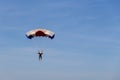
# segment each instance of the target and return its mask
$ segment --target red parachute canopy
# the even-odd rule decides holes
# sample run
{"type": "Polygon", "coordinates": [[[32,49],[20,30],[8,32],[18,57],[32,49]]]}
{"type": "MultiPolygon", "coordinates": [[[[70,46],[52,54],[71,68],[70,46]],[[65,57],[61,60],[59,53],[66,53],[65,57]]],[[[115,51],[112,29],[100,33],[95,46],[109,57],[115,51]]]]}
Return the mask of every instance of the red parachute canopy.
{"type": "Polygon", "coordinates": [[[32,30],[26,33],[26,37],[30,39],[34,38],[35,37],[47,37],[53,39],[55,35],[52,31],[44,29],[34,29],[36,30],[32,30]]]}

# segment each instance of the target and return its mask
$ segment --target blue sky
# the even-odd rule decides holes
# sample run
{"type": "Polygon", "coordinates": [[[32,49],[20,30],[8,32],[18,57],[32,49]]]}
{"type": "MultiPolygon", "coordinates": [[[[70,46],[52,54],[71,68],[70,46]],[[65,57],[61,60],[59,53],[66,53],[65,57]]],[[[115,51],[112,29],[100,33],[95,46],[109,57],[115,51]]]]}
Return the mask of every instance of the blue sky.
{"type": "Polygon", "coordinates": [[[119,6],[120,1],[116,0],[10,0],[1,0],[0,3],[0,46],[0,80],[58,80],[114,80],[120,80],[120,41],[120,36],[119,38],[120,30],[120,13],[119,6]],[[31,40],[26,38],[25,33],[28,31],[37,28],[43,28],[51,30],[56,34],[54,40],[44,39],[39,38],[31,40]],[[37,54],[38,49],[44,49],[43,61],[39,61],[37,54]]]}

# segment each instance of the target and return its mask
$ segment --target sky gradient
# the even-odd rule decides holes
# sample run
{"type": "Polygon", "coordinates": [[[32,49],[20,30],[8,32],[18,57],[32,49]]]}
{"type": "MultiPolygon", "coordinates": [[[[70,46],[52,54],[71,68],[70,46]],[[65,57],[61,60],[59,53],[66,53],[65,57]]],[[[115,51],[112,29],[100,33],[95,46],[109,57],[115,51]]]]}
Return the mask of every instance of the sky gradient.
{"type": "Polygon", "coordinates": [[[0,46],[0,80],[120,80],[120,35],[119,37],[120,31],[120,4],[119,6],[120,1],[116,0],[10,0],[1,0],[0,3],[0,46]],[[25,35],[27,31],[37,28],[43,28],[48,29],[54,32],[56,36],[53,40],[45,38],[39,38],[31,40],[27,39],[25,35]],[[39,61],[37,51],[42,49],[44,50],[43,59],[42,61],[39,61]]]}

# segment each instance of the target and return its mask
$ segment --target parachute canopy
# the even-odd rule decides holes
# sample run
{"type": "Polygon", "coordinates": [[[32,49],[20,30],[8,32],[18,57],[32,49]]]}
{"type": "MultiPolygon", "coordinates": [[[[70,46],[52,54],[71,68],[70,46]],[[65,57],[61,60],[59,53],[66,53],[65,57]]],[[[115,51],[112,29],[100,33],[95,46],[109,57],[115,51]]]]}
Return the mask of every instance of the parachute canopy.
{"type": "Polygon", "coordinates": [[[47,37],[51,39],[53,39],[55,35],[52,31],[44,29],[34,29],[36,30],[32,30],[26,33],[26,37],[30,39],[34,38],[35,37],[47,37]]]}

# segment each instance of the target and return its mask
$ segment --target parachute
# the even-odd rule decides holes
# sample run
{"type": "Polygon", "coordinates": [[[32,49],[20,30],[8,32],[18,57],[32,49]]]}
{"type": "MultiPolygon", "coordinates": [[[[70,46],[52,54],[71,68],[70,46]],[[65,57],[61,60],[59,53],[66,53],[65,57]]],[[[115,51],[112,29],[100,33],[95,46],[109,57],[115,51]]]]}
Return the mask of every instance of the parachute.
{"type": "Polygon", "coordinates": [[[35,37],[47,37],[51,39],[53,39],[55,35],[52,31],[44,29],[40,29],[42,28],[38,29],[32,30],[26,33],[26,37],[29,39],[31,39],[35,37]]]}
{"type": "MultiPolygon", "coordinates": [[[[53,32],[49,30],[38,28],[39,29],[35,29],[27,32],[26,35],[27,38],[30,39],[38,37],[46,37],[50,39],[53,39],[55,36],[54,32],[53,32]]],[[[42,60],[43,50],[41,50],[41,53],[38,49],[39,59],[40,60],[42,60]]]]}

